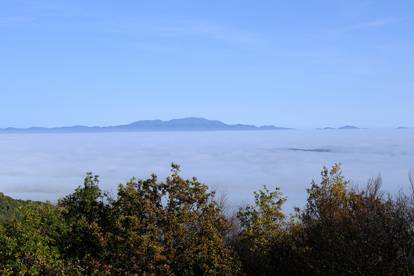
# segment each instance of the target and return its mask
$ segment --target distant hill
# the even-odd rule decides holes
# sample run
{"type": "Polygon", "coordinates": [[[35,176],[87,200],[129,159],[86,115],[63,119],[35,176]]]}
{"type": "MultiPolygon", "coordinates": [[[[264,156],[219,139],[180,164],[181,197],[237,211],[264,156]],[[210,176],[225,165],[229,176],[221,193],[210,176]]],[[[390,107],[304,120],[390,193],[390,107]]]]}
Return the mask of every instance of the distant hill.
{"type": "Polygon", "coordinates": [[[19,208],[30,205],[38,205],[43,204],[45,203],[38,202],[21,200],[17,200],[7,196],[0,192],[0,224],[6,220],[10,220],[18,216],[19,212],[19,208]]]}
{"type": "Polygon", "coordinates": [[[97,126],[90,127],[86,126],[76,126],[47,128],[40,127],[22,128],[6,128],[0,129],[0,133],[67,133],[90,132],[128,132],[151,131],[234,131],[249,130],[253,131],[266,130],[285,130],[290,128],[277,127],[271,125],[263,126],[259,126],[239,124],[226,124],[217,120],[210,120],[202,118],[183,118],[181,119],[175,119],[167,121],[155,120],[144,120],[125,125],[107,126],[103,127],[97,126]]]}
{"type": "Polygon", "coordinates": [[[336,128],[332,127],[327,127],[321,129],[323,130],[350,130],[361,129],[358,127],[350,125],[345,125],[347,126],[344,126],[336,128]]]}
{"type": "Polygon", "coordinates": [[[348,125],[346,126],[344,126],[337,128],[343,130],[348,130],[359,129],[359,127],[348,125]]]}

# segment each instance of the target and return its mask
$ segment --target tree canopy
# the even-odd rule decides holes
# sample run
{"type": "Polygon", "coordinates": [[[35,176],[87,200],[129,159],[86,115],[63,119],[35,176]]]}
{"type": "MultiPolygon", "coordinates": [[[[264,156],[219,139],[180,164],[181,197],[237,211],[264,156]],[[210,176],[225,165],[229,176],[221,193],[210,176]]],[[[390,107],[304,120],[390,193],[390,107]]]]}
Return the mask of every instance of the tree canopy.
{"type": "Polygon", "coordinates": [[[0,195],[0,209],[2,217],[0,224],[0,274],[5,275],[81,275],[88,274],[111,275],[125,274],[146,275],[414,275],[414,196],[401,194],[394,197],[381,193],[381,179],[372,179],[364,189],[353,187],[342,174],[340,165],[322,169],[321,181],[313,181],[309,189],[307,203],[303,208],[297,208],[293,214],[285,214],[283,206],[287,199],[278,188],[270,189],[266,187],[254,193],[254,199],[251,204],[241,207],[235,216],[229,217],[225,206],[208,187],[195,178],[185,179],[180,176],[180,166],[173,164],[170,176],[161,182],[155,174],[146,179],[133,179],[119,186],[116,196],[111,196],[100,189],[98,176],[88,173],[83,184],[71,194],[59,200],[56,204],[19,201],[0,195]]]}

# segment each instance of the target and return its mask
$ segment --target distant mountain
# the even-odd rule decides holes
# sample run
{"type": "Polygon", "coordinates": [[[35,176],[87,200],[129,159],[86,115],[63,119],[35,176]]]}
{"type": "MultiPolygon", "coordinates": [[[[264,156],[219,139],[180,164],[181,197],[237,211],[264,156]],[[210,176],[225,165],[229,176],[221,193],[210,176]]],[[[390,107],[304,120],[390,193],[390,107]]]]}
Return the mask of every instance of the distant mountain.
{"type": "Polygon", "coordinates": [[[323,130],[351,130],[360,129],[359,127],[348,125],[340,127],[339,128],[327,127],[320,129],[323,130]]]}
{"type": "Polygon", "coordinates": [[[152,131],[233,131],[250,130],[254,131],[263,130],[285,130],[290,128],[277,127],[272,125],[260,126],[237,124],[232,125],[230,124],[226,124],[220,121],[201,118],[184,118],[182,119],[175,119],[167,121],[155,120],[144,120],[125,125],[107,126],[103,127],[95,126],[92,127],[84,126],[57,127],[53,128],[33,127],[29,128],[6,128],[0,129],[0,133],[67,133],[90,132],[129,132],[152,131]]]}
{"type": "Polygon", "coordinates": [[[359,129],[359,127],[348,125],[346,126],[344,126],[337,128],[343,130],[348,130],[359,129]]]}
{"type": "Polygon", "coordinates": [[[401,126],[396,129],[413,129],[411,127],[407,127],[401,126]]]}

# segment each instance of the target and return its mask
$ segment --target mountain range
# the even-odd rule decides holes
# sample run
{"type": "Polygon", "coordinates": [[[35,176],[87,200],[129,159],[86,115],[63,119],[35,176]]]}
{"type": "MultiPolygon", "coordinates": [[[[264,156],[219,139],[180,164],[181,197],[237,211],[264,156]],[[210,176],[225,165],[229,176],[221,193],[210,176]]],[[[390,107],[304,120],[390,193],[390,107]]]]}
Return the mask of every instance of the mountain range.
{"type": "Polygon", "coordinates": [[[271,125],[259,126],[240,124],[227,124],[217,120],[210,120],[203,118],[183,118],[181,119],[175,119],[166,121],[158,120],[143,120],[124,125],[106,126],[91,126],[93,127],[78,125],[79,126],[56,127],[49,128],[43,127],[17,128],[4,128],[0,129],[0,133],[71,133],[94,132],[120,132],[161,131],[238,131],[247,130],[251,131],[270,130],[285,130],[290,128],[277,127],[271,125]]]}
{"type": "Polygon", "coordinates": [[[326,127],[321,130],[350,130],[361,129],[358,127],[350,125],[345,125],[347,126],[337,127],[339,128],[327,127],[326,127]]]}

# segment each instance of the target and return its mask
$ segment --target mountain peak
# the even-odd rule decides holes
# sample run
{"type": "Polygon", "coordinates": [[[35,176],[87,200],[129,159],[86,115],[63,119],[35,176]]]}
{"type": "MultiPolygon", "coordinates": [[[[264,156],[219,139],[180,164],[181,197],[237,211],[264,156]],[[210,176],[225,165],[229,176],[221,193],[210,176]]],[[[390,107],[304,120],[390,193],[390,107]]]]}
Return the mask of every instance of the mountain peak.
{"type": "Polygon", "coordinates": [[[360,128],[352,125],[347,125],[345,126],[339,127],[339,129],[346,130],[358,129],[360,128]]]}

